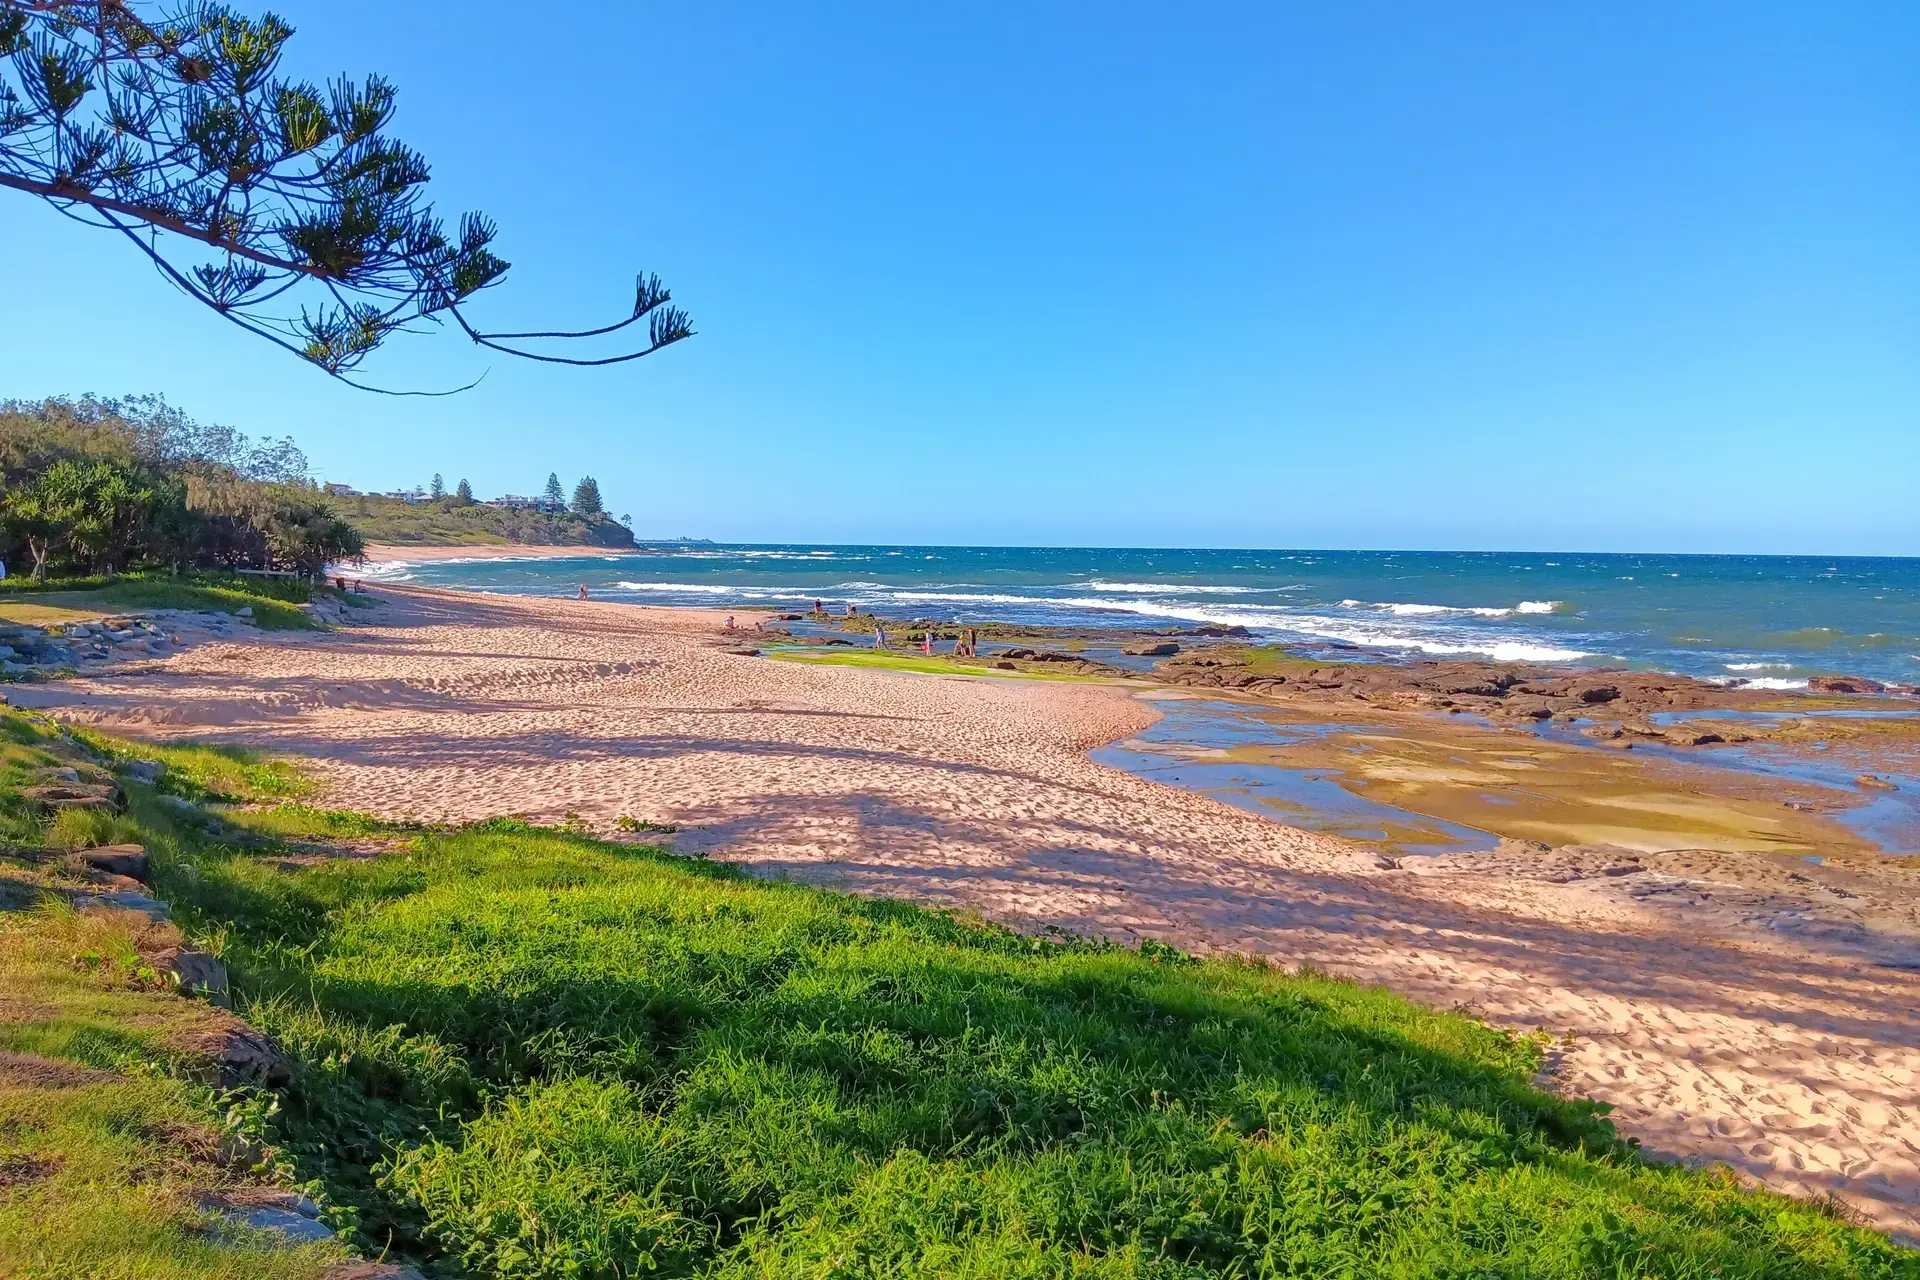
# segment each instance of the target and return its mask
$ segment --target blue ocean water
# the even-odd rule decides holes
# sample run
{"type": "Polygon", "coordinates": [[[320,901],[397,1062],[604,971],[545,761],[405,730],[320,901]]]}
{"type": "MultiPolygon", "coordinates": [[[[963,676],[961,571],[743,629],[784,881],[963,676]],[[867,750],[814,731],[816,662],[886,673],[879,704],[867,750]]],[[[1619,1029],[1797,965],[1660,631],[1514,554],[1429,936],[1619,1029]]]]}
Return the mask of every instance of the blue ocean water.
{"type": "Polygon", "coordinates": [[[747,609],[856,606],[885,616],[1121,628],[1169,628],[1213,624],[1246,626],[1258,639],[1378,657],[1454,657],[1660,669],[1769,688],[1799,687],[1812,674],[1849,673],[1902,682],[1920,681],[1920,559],[1666,555],[843,546],[700,545],[555,560],[449,561],[385,566],[380,576],[430,585],[532,595],[572,595],[583,582],[597,599],[747,609]]]}

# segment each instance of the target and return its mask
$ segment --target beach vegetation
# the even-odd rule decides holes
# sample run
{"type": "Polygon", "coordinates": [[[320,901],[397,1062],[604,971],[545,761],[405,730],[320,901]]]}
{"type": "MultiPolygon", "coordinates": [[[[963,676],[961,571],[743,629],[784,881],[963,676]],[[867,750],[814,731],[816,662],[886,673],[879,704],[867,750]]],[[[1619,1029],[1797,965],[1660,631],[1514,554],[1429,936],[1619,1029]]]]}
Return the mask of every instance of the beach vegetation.
{"type": "MultiPolygon", "coordinates": [[[[180,927],[227,963],[235,1009],[274,1037],[292,1072],[285,1088],[252,1094],[262,1180],[307,1187],[360,1248],[418,1260],[434,1274],[497,1277],[755,1276],[1834,1277],[1883,1280],[1914,1274],[1913,1256],[1833,1211],[1641,1156],[1592,1104],[1537,1091],[1541,1041],[1351,983],[1242,958],[1192,956],[1156,941],[1025,934],[961,914],[750,877],[727,866],[506,818],[460,827],[389,822],[287,802],[284,774],[249,775],[264,759],[70,733],[10,712],[0,798],[40,761],[156,757],[197,801],[183,808],[130,784],[130,809],[180,927]]],[[[155,1091],[182,1127],[152,1127],[104,1187],[132,1186],[173,1133],[213,1132],[220,1099],[193,1091],[190,1060],[96,993],[192,1003],[142,985],[136,939],[77,938],[58,912],[0,911],[0,964],[33,1001],[3,1032],[19,1050],[155,1091]],[[82,1035],[42,993],[58,981],[96,1001],[82,1035]]],[[[105,1240],[123,1201],[28,1182],[0,1197],[0,1271],[33,1276],[51,1226],[78,1240],[105,1240]]],[[[84,1096],[51,1090],[0,1143],[38,1169],[79,1165],[84,1096]]],[[[0,860],[23,886],[49,864],[31,854],[41,822],[6,802],[0,812],[19,855],[0,860]]],[[[189,1259],[172,1269],[120,1274],[228,1275],[189,1259]]],[[[195,1212],[182,1195],[166,1202],[177,1227],[195,1212]]],[[[147,1234],[128,1232],[122,1247],[155,1255],[147,1234]]]]}
{"type": "Polygon", "coordinates": [[[313,576],[331,562],[361,555],[362,541],[305,476],[305,459],[289,440],[254,441],[228,428],[199,424],[155,397],[119,400],[0,401],[0,560],[29,566],[34,578],[106,574],[147,566],[177,571],[198,567],[280,569],[313,576]]]}
{"type": "Polygon", "coordinates": [[[570,507],[575,514],[584,518],[599,520],[605,520],[604,504],[595,477],[585,476],[575,486],[570,507]]]}
{"type": "Polygon", "coordinates": [[[430,164],[388,132],[396,107],[396,89],[380,76],[334,80],[325,88],[281,75],[280,63],[294,30],[273,14],[252,18],[224,5],[166,5],[154,0],[0,0],[0,187],[45,201],[80,223],[120,234],[182,292],[226,320],[352,385],[361,363],[396,334],[447,323],[487,350],[567,365],[605,365],[637,359],[692,335],[690,324],[656,276],[637,278],[630,312],[613,323],[585,330],[489,331],[469,314],[478,294],[500,282],[510,265],[491,250],[496,226],[481,213],[466,213],[450,228],[426,196],[430,164]],[[615,335],[622,345],[598,356],[564,355],[569,341],[615,335]]]}
{"type": "Polygon", "coordinates": [[[631,530],[602,516],[594,520],[578,516],[562,504],[545,510],[452,501],[439,504],[409,502],[401,499],[367,495],[342,499],[338,509],[367,545],[418,546],[495,546],[499,545],[582,546],[629,549],[636,545],[631,530]]]}

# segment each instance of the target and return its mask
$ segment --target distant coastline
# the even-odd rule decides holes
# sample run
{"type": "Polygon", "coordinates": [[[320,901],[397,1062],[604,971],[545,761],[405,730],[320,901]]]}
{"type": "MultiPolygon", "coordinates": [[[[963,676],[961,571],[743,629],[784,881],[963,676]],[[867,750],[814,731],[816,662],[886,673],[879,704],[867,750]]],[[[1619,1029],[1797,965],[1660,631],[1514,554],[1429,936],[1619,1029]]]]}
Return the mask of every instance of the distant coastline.
{"type": "Polygon", "coordinates": [[[591,546],[579,544],[562,545],[509,544],[429,545],[406,545],[370,543],[365,546],[365,564],[371,566],[399,563],[437,563],[451,561],[580,559],[602,560],[608,557],[659,554],[648,548],[591,546]]]}

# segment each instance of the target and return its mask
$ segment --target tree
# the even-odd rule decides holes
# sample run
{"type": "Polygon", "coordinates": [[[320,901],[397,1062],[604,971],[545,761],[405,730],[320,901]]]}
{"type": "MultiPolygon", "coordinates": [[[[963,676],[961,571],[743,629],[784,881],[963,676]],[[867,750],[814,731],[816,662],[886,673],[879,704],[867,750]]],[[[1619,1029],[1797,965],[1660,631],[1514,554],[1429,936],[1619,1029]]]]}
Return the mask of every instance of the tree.
{"type": "Polygon", "coordinates": [[[458,483],[456,490],[456,500],[461,505],[472,505],[475,501],[469,481],[463,478],[458,483]]]}
{"type": "Polygon", "coordinates": [[[121,233],[178,289],[228,320],[355,386],[380,391],[348,376],[392,335],[448,321],[483,348],[536,360],[583,367],[638,359],[693,334],[687,318],[655,275],[638,276],[631,315],[614,323],[584,330],[488,332],[470,322],[466,307],[510,268],[490,249],[497,229],[483,214],[467,213],[450,233],[424,194],[430,171],[425,158],[385,134],[397,102],[394,87],[378,76],[332,82],[326,90],[278,74],[292,29],[271,14],[255,19],[200,0],[0,0],[0,186],[38,197],[77,221],[121,233]],[[597,359],[557,354],[538,344],[611,335],[646,320],[646,340],[597,359]]]}
{"type": "Polygon", "coordinates": [[[445,489],[441,473],[435,473],[432,478],[429,491],[432,499],[437,502],[445,497],[445,489]]]}
{"type": "Polygon", "coordinates": [[[545,485],[543,493],[543,501],[550,509],[562,509],[565,504],[565,495],[560,481],[556,473],[550,473],[545,485]]]}
{"type": "Polygon", "coordinates": [[[266,512],[262,525],[269,554],[274,563],[312,577],[320,576],[330,562],[363,558],[364,545],[360,535],[325,502],[308,500],[295,493],[286,493],[266,512]]]}
{"type": "Polygon", "coordinates": [[[70,551],[90,569],[112,571],[132,556],[155,497],[129,468],[104,459],[85,461],[69,458],[52,465],[26,489],[8,493],[5,518],[11,534],[27,545],[35,579],[44,578],[48,560],[63,550],[70,551]]]}
{"type": "Polygon", "coordinates": [[[604,516],[604,508],[596,480],[591,476],[586,476],[575,486],[571,506],[573,513],[588,519],[597,519],[604,516]]]}

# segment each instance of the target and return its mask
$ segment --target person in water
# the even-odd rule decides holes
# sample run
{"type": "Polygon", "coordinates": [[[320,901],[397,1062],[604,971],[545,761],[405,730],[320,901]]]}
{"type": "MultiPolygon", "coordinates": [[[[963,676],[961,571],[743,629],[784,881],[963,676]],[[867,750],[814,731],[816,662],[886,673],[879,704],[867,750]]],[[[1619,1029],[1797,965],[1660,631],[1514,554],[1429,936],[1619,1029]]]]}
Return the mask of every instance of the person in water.
{"type": "Polygon", "coordinates": [[[583,601],[588,599],[588,588],[586,584],[582,583],[579,587],[578,592],[578,598],[583,601]]]}

